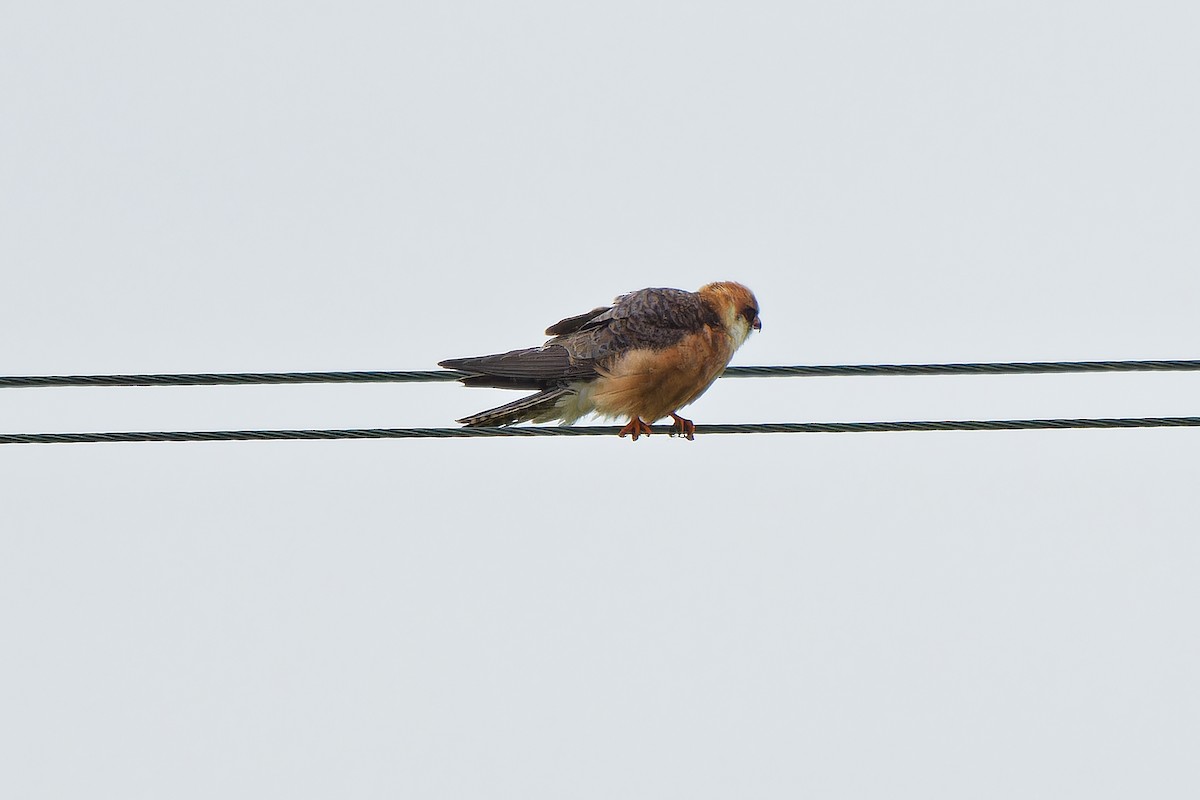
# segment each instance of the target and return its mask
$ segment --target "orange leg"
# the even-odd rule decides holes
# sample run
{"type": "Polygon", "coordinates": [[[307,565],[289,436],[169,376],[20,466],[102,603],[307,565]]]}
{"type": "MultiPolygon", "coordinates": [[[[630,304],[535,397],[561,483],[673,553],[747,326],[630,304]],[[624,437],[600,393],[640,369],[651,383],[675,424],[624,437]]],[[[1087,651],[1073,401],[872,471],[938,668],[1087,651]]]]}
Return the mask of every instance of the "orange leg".
{"type": "Polygon", "coordinates": [[[669,433],[670,436],[683,435],[689,440],[694,440],[695,424],[690,420],[683,418],[671,411],[670,415],[674,421],[671,429],[669,433]]]}
{"type": "Polygon", "coordinates": [[[622,438],[628,434],[631,434],[632,440],[636,441],[640,435],[650,435],[652,431],[651,426],[647,423],[641,420],[639,416],[634,416],[629,423],[620,430],[618,435],[622,438]]]}

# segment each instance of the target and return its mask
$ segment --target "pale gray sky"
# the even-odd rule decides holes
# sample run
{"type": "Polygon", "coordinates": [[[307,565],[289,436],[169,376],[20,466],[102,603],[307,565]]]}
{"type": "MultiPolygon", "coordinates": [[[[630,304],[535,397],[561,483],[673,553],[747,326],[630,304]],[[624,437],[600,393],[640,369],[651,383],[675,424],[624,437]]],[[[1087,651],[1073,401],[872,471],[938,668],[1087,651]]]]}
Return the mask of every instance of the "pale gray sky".
{"type": "MultiPolygon", "coordinates": [[[[19,798],[102,797],[1195,797],[1200,790],[1200,660],[1196,467],[1200,430],[1148,430],[574,440],[380,441],[0,447],[0,794],[19,798]]],[[[0,374],[430,368],[440,359],[539,343],[544,326],[636,288],[741,280],[759,295],[764,323],[735,364],[1197,358],[1200,279],[1200,11],[1191,3],[242,3],[24,3],[0,11],[0,374]]],[[[1200,414],[1200,375],[724,380],[689,411],[698,422],[1200,414]]],[[[447,385],[2,390],[0,428],[7,432],[443,425],[512,395],[447,385]]]]}

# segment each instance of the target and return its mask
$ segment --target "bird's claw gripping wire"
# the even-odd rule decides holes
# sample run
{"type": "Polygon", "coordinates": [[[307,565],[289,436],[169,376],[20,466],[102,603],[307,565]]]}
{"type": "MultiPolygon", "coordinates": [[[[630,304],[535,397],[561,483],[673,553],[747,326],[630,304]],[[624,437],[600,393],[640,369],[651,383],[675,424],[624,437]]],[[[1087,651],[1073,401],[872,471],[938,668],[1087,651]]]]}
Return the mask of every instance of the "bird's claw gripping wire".
{"type": "Polygon", "coordinates": [[[695,428],[695,424],[690,420],[683,418],[672,412],[670,414],[674,422],[669,432],[669,436],[683,436],[688,440],[694,440],[695,428]]]}
{"type": "Polygon", "coordinates": [[[649,436],[652,432],[651,426],[638,417],[634,417],[618,433],[619,437],[624,438],[627,434],[631,435],[632,440],[636,441],[640,435],[644,435],[649,436]]]}

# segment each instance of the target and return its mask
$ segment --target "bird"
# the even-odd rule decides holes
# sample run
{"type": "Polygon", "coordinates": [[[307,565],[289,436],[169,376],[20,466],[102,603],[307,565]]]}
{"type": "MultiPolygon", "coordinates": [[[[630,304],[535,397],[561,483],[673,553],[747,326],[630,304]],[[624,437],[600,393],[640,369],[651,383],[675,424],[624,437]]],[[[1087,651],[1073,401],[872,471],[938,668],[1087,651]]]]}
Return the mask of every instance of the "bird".
{"type": "Polygon", "coordinates": [[[456,420],[467,427],[501,426],[558,420],[565,426],[588,414],[628,420],[617,435],[634,440],[651,433],[651,423],[670,415],[673,423],[668,435],[694,440],[695,424],[675,413],[701,396],[713,383],[753,331],[762,331],[758,300],[745,285],[729,281],[708,283],[695,292],[669,288],[647,288],[620,295],[609,305],[561,320],[544,331],[551,338],[541,346],[496,354],[444,360],[438,366],[469,373],[460,379],[464,385],[537,391],[519,400],[456,420]]]}

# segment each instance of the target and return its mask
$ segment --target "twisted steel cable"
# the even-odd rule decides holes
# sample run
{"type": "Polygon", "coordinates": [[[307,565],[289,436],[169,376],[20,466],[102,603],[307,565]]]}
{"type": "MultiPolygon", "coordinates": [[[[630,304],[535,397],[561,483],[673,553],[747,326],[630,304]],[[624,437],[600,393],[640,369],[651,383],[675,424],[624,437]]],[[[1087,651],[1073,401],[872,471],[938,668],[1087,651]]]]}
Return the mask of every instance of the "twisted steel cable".
{"type": "MultiPolygon", "coordinates": [[[[0,444],[41,444],[64,443],[299,440],[522,437],[595,436],[614,436],[621,430],[618,426],[545,427],[538,426],[511,426],[513,427],[343,429],[321,430],[271,430],[0,434],[0,444]]],[[[696,425],[696,435],[779,433],[846,433],[932,431],[972,431],[1184,427],[1200,427],[1200,417],[1151,417],[1147,418],[1126,418],[853,422],[769,423],[696,425]]],[[[657,428],[655,434],[666,433],[667,429],[657,428]]]]}
{"type": "MultiPolygon", "coordinates": [[[[373,429],[122,432],[0,434],[0,444],[206,441],[376,439],[579,436],[605,436],[619,433],[618,426],[516,426],[471,428],[397,428],[373,429]]],[[[442,382],[458,380],[470,374],[452,370],[427,370],[419,371],[376,371],[154,374],[0,377],[0,387],[163,386],[338,383],[442,382]]],[[[1200,370],[1200,360],[1144,360],[1130,361],[1008,362],[978,363],[782,366],[729,367],[721,377],[746,377],[1001,374],[1023,374],[1200,370]]],[[[696,434],[901,432],[905,431],[961,431],[1181,427],[1200,427],[1200,417],[1128,418],[798,423],[717,424],[696,426],[696,434]]]]}
{"type": "MultiPolygon", "coordinates": [[[[366,371],[234,373],[136,374],[53,376],[0,376],[0,388],[116,386],[171,386],[336,383],[395,383],[455,381],[470,374],[452,370],[419,370],[415,371],[366,371]]],[[[1113,361],[1008,362],[980,363],[781,366],[748,366],[727,368],[722,377],[767,377],[973,374],[977,375],[1200,370],[1200,360],[1129,360],[1113,361]]]]}
{"type": "Polygon", "coordinates": [[[24,376],[0,377],[0,387],[27,388],[40,387],[155,386],[242,385],[269,384],[355,383],[391,383],[455,381],[467,374],[450,370],[426,370],[422,371],[353,371],[319,372],[239,373],[129,374],[56,376],[24,376]]]}

